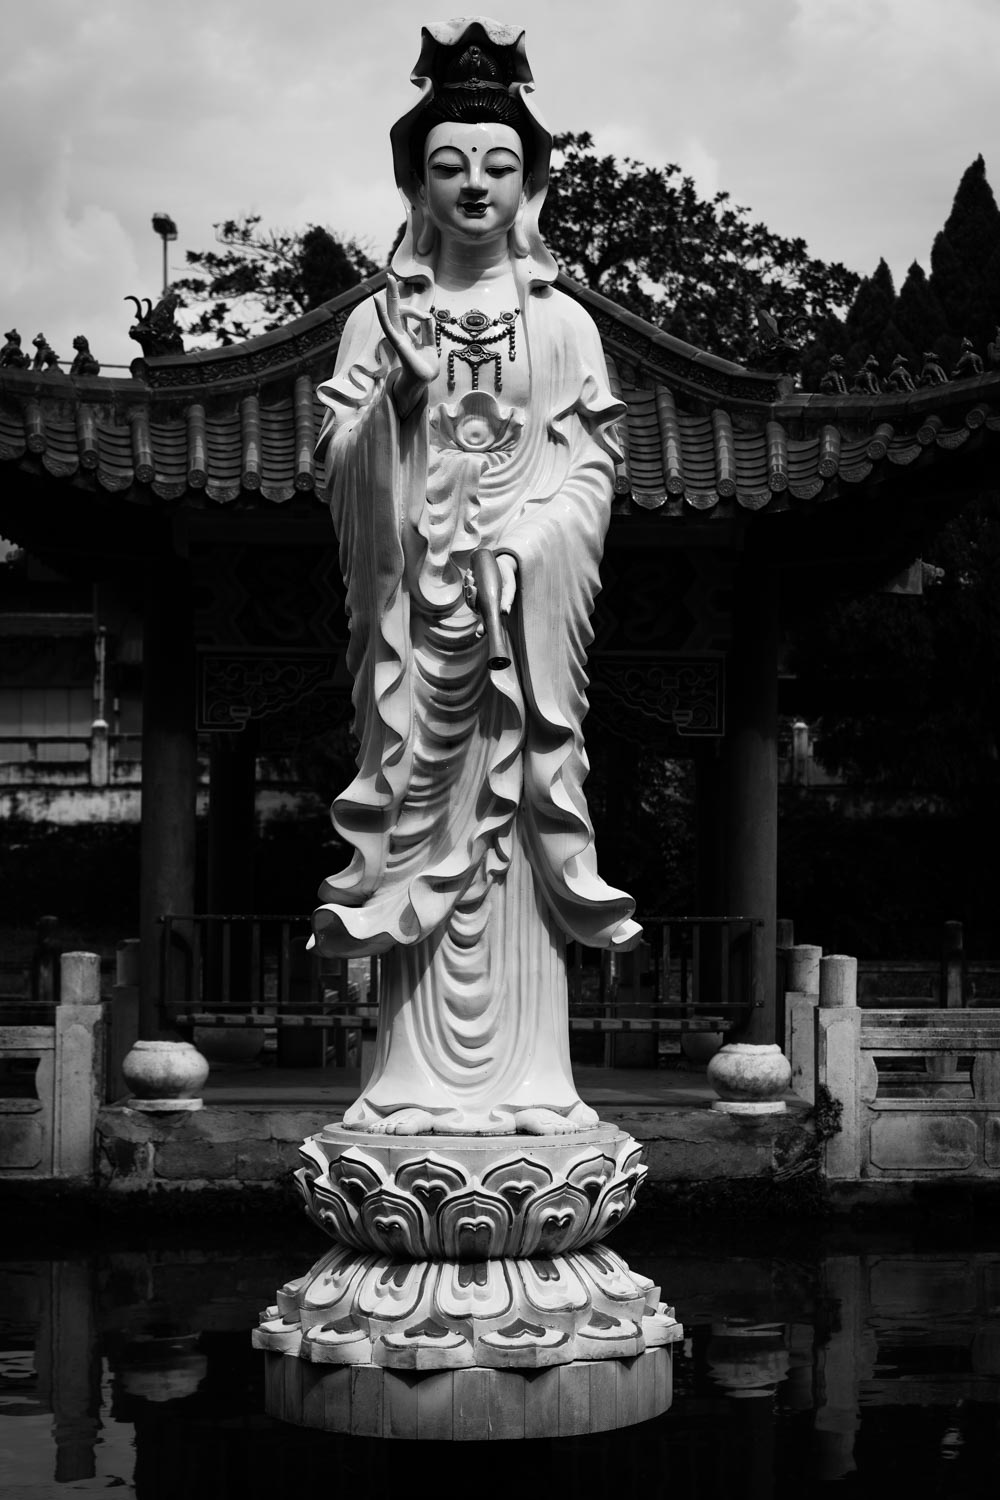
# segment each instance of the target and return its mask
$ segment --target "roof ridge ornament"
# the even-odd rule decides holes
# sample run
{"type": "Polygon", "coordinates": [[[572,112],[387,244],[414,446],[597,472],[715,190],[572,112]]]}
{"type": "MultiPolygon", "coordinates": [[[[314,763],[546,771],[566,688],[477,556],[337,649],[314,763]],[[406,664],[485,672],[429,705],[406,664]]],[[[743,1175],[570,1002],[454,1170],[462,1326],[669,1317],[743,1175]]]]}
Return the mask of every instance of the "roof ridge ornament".
{"type": "Polygon", "coordinates": [[[22,337],[15,327],[3,334],[7,342],[0,349],[0,368],[26,369],[30,363],[29,355],[22,349],[22,337]]]}
{"type": "Polygon", "coordinates": [[[957,380],[981,377],[984,371],[983,359],[976,353],[972,341],[967,337],[963,337],[961,345],[961,349],[958,361],[951,373],[951,380],[957,380]]]}
{"type": "Polygon", "coordinates": [[[45,335],[39,332],[31,342],[36,351],[31,367],[34,373],[41,373],[58,364],[58,356],[49,344],[45,335]]]}
{"type": "Polygon", "coordinates": [[[69,373],[72,378],[99,376],[101,367],[99,362],[91,352],[88,337],[78,333],[73,340],[73,347],[76,352],[69,373]]]}
{"type": "Polygon", "coordinates": [[[846,395],[848,391],[846,381],[842,373],[845,366],[845,360],[842,355],[835,353],[829,357],[827,370],[821,378],[819,388],[821,393],[836,395],[846,395]]]}
{"type": "Polygon", "coordinates": [[[923,353],[923,364],[918,382],[919,386],[924,387],[943,385],[948,383],[948,378],[935,351],[930,350],[923,353]]]}
{"type": "Polygon", "coordinates": [[[129,331],[129,337],[139,343],[145,358],[154,358],[185,353],[181,329],[176,325],[175,312],[181,301],[177,294],[167,291],[154,306],[150,298],[139,299],[133,295],[127,296],[122,300],[134,302],[136,309],[136,319],[129,331]],[[141,302],[145,301],[145,312],[141,302]]]}
{"type": "Polygon", "coordinates": [[[780,324],[770,308],[749,298],[747,304],[748,319],[756,320],[756,329],[752,338],[746,359],[746,368],[774,374],[791,375],[800,361],[804,347],[801,331],[807,327],[807,320],[801,316],[796,316],[780,324]]]}
{"type": "Polygon", "coordinates": [[[909,361],[905,355],[899,353],[894,357],[892,366],[886,378],[885,384],[887,389],[894,392],[913,392],[916,388],[915,382],[908,368],[909,361]]]}

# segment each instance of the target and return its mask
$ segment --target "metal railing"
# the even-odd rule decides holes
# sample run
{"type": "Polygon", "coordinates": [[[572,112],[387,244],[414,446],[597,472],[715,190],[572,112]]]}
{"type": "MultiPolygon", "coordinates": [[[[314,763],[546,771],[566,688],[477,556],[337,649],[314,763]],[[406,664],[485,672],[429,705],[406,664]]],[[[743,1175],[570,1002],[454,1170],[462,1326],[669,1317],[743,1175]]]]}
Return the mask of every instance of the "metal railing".
{"type": "Polygon", "coordinates": [[[91,736],[87,734],[38,734],[0,735],[0,763],[17,765],[34,762],[46,764],[76,764],[86,762],[90,754],[91,736]]]}
{"type": "Polygon", "coordinates": [[[102,788],[114,783],[139,783],[142,754],[142,736],[138,733],[95,731],[88,733],[23,733],[15,735],[0,735],[0,784],[8,786],[42,786],[49,778],[61,778],[61,784],[102,788]]]}
{"type": "Polygon", "coordinates": [[[757,957],[763,930],[762,918],[680,916],[642,919],[643,939],[637,949],[630,953],[589,950],[576,943],[569,946],[568,959],[571,1025],[577,1029],[633,1030],[727,1030],[748,1016],[749,1011],[760,1003],[757,957]]]}
{"type": "Polygon", "coordinates": [[[207,1026],[361,1026],[376,1014],[372,1004],[361,1005],[363,988],[377,987],[377,970],[373,960],[368,963],[368,985],[351,982],[347,961],[322,958],[305,948],[312,927],[308,916],[281,914],[166,914],[161,919],[160,990],[165,1019],[173,1024],[207,1026]]]}
{"type": "MultiPolygon", "coordinates": [[[[377,959],[348,962],[320,957],[306,946],[311,920],[301,915],[169,914],[161,917],[160,988],[165,1021],[175,1025],[211,1027],[231,1026],[365,1028],[377,1021],[379,966],[377,959]]],[[[684,916],[644,920],[644,940],[633,953],[620,954],[567,945],[570,1025],[574,1031],[672,1033],[732,1029],[760,1004],[758,950],[763,934],[762,918],[684,916]]]]}

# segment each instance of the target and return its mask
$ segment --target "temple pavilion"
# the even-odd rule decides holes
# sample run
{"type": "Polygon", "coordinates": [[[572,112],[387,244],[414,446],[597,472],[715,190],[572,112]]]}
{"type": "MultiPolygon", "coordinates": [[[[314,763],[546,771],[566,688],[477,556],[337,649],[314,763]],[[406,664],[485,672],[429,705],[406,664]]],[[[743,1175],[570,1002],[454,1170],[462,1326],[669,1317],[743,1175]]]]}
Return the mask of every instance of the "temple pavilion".
{"type": "MultiPolygon", "coordinates": [[[[747,370],[675,339],[564,278],[560,285],[587,306],[602,336],[613,388],[629,406],[592,650],[589,736],[604,731],[694,760],[697,786],[698,905],[701,916],[744,915],[762,919],[763,940],[755,946],[754,1009],[740,1036],[756,1042],[775,1039],[779,600],[869,588],[897,574],[918,556],[923,541],[973,495],[1000,492],[1000,372],[881,395],[796,392],[788,375],[747,370]]],[[[198,736],[210,746],[209,909],[240,910],[254,803],[254,727],[294,715],[319,723],[346,718],[350,686],[344,663],[347,631],[334,535],[317,483],[313,452],[321,415],[315,388],[332,370],[343,325],[354,304],[382,284],[377,278],[270,334],[220,351],[138,359],[128,380],[0,368],[0,533],[62,573],[142,587],[143,619],[141,932],[143,1031],[155,1035],[159,1013],[158,918],[194,910],[198,736]]]]}

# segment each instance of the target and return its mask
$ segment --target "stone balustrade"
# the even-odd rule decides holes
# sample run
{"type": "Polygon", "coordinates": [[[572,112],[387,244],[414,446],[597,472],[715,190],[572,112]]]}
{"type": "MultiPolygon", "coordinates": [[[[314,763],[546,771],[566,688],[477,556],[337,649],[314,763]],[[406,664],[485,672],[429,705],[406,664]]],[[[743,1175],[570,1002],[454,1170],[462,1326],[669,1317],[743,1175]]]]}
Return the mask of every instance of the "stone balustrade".
{"type": "Polygon", "coordinates": [[[39,1007],[39,1020],[23,1019],[17,1024],[0,1025],[0,1180],[45,1177],[91,1181],[93,1173],[94,1140],[98,1113],[103,1097],[105,1016],[101,996],[99,955],[83,952],[61,954],[59,1000],[55,1007],[39,1007]]]}
{"type": "MultiPolygon", "coordinates": [[[[832,955],[818,959],[818,983],[812,991],[789,991],[785,996],[786,1042],[793,1091],[824,1117],[822,1170],[828,1182],[906,1182],[996,1177],[1000,1171],[1000,1008],[960,1009],[949,1003],[938,1008],[862,1007],[858,1005],[857,962],[853,957],[832,955]]],[[[812,966],[801,968],[812,981],[812,966]]]]}

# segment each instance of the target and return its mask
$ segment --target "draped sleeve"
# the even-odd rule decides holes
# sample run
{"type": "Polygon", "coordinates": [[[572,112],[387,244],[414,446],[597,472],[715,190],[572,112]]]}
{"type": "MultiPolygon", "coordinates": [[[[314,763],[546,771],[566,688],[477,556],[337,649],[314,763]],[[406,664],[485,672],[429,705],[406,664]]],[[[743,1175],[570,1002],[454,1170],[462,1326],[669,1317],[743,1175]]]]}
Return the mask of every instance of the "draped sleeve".
{"type": "Polygon", "coordinates": [[[362,904],[379,883],[386,843],[406,789],[411,736],[409,599],[403,584],[404,562],[400,531],[400,499],[423,484],[426,471],[426,420],[421,409],[400,423],[391,395],[397,372],[395,359],[381,333],[371,298],[352,312],[344,331],[333,378],[319,388],[320,398],[330,410],[322,428],[317,449],[338,541],[350,635],[347,662],[353,677],[354,728],[360,742],[357,777],[332,805],[332,820],[338,832],[356,851],[350,869],[337,876],[336,897],[340,904],[362,904]]]}
{"type": "Polygon", "coordinates": [[[497,551],[512,553],[518,564],[518,630],[519,668],[527,705],[528,739],[524,764],[526,820],[535,869],[561,925],[568,935],[595,946],[629,946],[638,936],[632,897],[607,885],[598,874],[593,831],[583,788],[588,769],[581,728],[588,709],[586,659],[593,637],[590,621],[600,584],[599,568],[610,515],[615,463],[621,458],[614,430],[627,409],[612,395],[597,329],[586,312],[564,294],[552,291],[535,298],[530,325],[532,346],[545,349],[545,359],[532,366],[533,400],[545,402],[550,469],[539,474],[537,485],[499,541],[497,551]]]}

